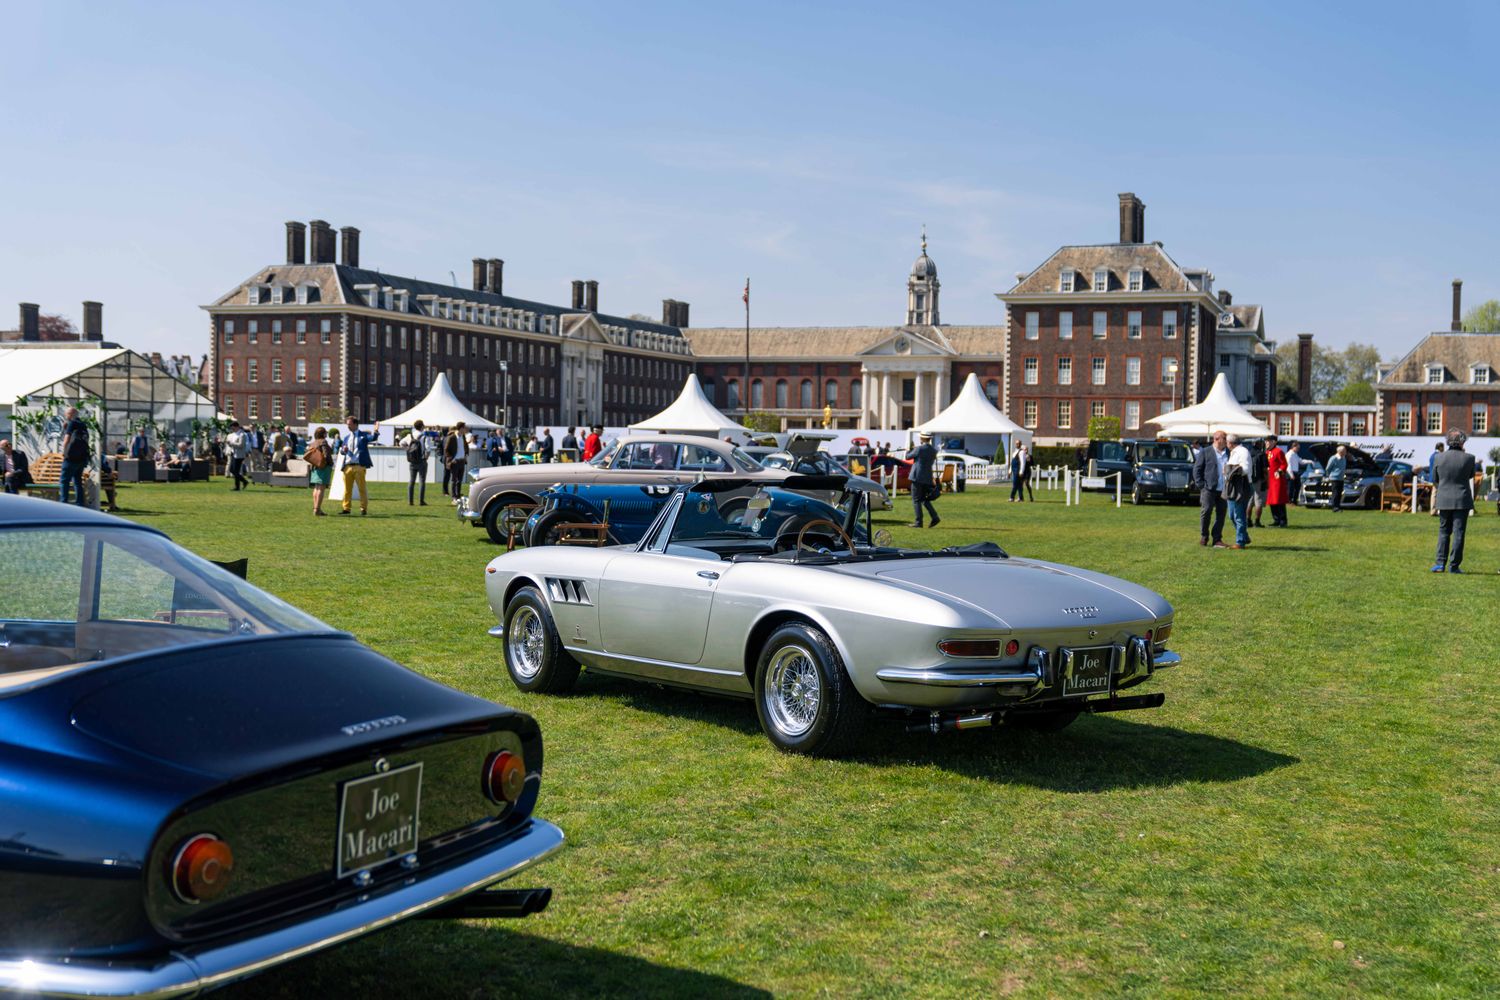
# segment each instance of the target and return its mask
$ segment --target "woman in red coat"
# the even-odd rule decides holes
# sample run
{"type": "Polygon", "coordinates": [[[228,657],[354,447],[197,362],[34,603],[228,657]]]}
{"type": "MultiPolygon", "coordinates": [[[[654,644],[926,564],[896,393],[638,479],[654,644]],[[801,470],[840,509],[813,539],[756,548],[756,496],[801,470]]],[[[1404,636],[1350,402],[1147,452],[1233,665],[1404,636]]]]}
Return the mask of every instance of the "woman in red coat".
{"type": "Polygon", "coordinates": [[[1271,511],[1274,527],[1288,527],[1286,511],[1291,481],[1288,469],[1288,464],[1284,451],[1277,445],[1277,438],[1273,435],[1266,438],[1266,452],[1268,479],[1266,502],[1271,511]]]}

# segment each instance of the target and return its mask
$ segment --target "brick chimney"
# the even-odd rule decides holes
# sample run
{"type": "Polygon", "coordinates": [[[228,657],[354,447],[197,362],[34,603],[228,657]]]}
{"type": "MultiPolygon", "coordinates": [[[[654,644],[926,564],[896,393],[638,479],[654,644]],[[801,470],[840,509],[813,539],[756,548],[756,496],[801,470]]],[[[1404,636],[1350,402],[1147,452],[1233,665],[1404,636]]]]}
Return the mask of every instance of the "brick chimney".
{"type": "Polygon", "coordinates": [[[32,303],[19,303],[19,322],[20,340],[28,342],[35,342],[40,340],[39,323],[39,305],[32,303]]]}
{"type": "Polygon", "coordinates": [[[352,267],[359,267],[359,245],[360,231],[353,227],[344,227],[340,230],[342,241],[341,258],[344,265],[352,267]]]}
{"type": "Polygon", "coordinates": [[[488,259],[488,290],[497,295],[503,295],[503,272],[504,260],[496,258],[488,259]]]}
{"type": "Polygon", "coordinates": [[[1134,193],[1120,193],[1119,198],[1120,237],[1119,242],[1123,244],[1137,244],[1145,242],[1144,225],[1144,204],[1134,193]]]}
{"type": "Polygon", "coordinates": [[[286,264],[291,265],[303,265],[306,260],[306,228],[303,223],[296,221],[289,221],[285,223],[286,229],[286,264]]]}
{"type": "Polygon", "coordinates": [[[571,300],[571,308],[575,310],[582,310],[584,303],[584,282],[581,280],[573,280],[571,284],[572,295],[571,300]]]}
{"type": "Polygon", "coordinates": [[[1217,294],[1219,304],[1221,308],[1226,308],[1232,305],[1232,296],[1230,292],[1226,290],[1220,290],[1217,294]]]}
{"type": "Polygon", "coordinates": [[[1311,385],[1312,377],[1313,333],[1299,333],[1297,348],[1297,391],[1298,403],[1309,404],[1313,402],[1311,385]]]}
{"type": "Polygon", "coordinates": [[[1462,332],[1461,307],[1462,279],[1454,279],[1452,283],[1452,305],[1451,332],[1462,332]]]}
{"type": "Polygon", "coordinates": [[[598,312],[598,284],[597,280],[589,280],[585,282],[585,309],[589,312],[598,312]]]}
{"type": "Polygon", "coordinates": [[[487,261],[482,258],[472,258],[472,288],[476,291],[487,291],[487,261]]]}
{"type": "Polygon", "coordinates": [[[311,220],[309,224],[311,243],[311,264],[330,264],[335,263],[335,242],[333,229],[325,220],[311,220]]]}
{"type": "Polygon", "coordinates": [[[102,341],[102,303],[87,300],[82,303],[83,313],[83,340],[97,342],[102,341]]]}
{"type": "Polygon", "coordinates": [[[689,327],[689,303],[684,301],[676,302],[676,322],[670,324],[680,329],[689,327]]]}
{"type": "Polygon", "coordinates": [[[662,321],[663,325],[676,326],[676,301],[671,299],[662,299],[662,321]]]}

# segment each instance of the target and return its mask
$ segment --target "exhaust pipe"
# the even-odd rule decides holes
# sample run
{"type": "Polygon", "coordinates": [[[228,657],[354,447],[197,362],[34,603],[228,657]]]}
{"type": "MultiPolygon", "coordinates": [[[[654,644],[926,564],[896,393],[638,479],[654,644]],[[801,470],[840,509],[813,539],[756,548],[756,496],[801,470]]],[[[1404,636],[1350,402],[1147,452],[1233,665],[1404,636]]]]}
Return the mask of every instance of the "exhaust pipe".
{"type": "Polygon", "coordinates": [[[909,725],[906,728],[908,732],[928,732],[934,735],[945,732],[964,731],[992,726],[995,721],[995,712],[974,713],[945,717],[940,712],[934,711],[929,714],[928,722],[909,725]]]}
{"type": "Polygon", "coordinates": [[[544,911],[550,902],[552,894],[552,888],[478,891],[422,913],[422,917],[434,919],[516,918],[526,917],[544,911]]]}

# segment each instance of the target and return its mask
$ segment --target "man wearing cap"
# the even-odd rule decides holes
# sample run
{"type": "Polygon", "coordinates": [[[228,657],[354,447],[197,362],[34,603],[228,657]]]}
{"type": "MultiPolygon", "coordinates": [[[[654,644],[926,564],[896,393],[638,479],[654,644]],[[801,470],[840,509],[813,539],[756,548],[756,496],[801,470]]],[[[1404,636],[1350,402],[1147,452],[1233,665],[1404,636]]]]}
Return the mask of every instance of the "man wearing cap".
{"type": "Polygon", "coordinates": [[[924,506],[930,518],[930,526],[936,527],[941,519],[931,503],[931,499],[938,492],[934,482],[934,467],[937,453],[930,433],[922,432],[919,436],[920,445],[911,454],[911,466],[909,472],[909,484],[914,510],[914,522],[909,526],[919,528],[923,527],[923,512],[924,506]]]}

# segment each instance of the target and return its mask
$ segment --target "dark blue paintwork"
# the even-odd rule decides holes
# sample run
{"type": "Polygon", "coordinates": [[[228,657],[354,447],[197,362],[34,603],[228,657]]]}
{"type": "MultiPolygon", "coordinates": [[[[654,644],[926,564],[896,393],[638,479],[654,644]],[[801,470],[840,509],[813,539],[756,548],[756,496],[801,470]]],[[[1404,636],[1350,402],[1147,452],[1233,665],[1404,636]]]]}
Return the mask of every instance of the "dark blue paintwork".
{"type": "MultiPolygon", "coordinates": [[[[0,896],[6,912],[0,922],[0,956],[152,954],[169,943],[152,920],[144,893],[146,882],[162,875],[148,864],[159,831],[177,814],[249,786],[270,785],[444,738],[508,728],[522,736],[529,773],[541,770],[540,734],[530,717],[433,682],[371,651],[343,632],[254,636],[146,651],[81,670],[9,695],[0,689],[0,896]],[[405,717],[400,726],[349,733],[343,727],[396,715],[405,717]]],[[[24,498],[0,497],[0,531],[47,526],[152,530],[79,508],[24,498]]],[[[528,795],[506,816],[519,824],[531,813],[540,780],[528,780],[528,795]]]]}
{"type": "Polygon", "coordinates": [[[670,485],[566,484],[538,492],[539,507],[528,519],[523,537],[530,544],[540,544],[536,529],[545,522],[603,523],[605,519],[605,503],[609,503],[610,544],[632,544],[637,543],[676,489],[670,485]]]}

